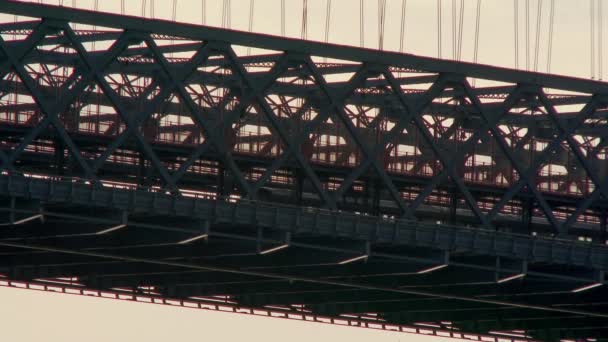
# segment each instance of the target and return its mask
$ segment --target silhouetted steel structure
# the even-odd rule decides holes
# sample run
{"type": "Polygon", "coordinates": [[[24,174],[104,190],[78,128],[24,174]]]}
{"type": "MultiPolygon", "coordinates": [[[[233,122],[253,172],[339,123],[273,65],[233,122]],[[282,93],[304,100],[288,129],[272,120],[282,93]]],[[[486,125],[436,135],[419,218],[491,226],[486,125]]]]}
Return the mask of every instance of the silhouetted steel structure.
{"type": "Polygon", "coordinates": [[[153,292],[161,297],[214,302],[220,299],[236,307],[276,309],[288,315],[318,315],[390,326],[409,325],[461,335],[462,331],[491,334],[495,340],[608,338],[608,294],[604,285],[607,268],[608,152],[608,83],[594,81],[205,27],[3,0],[0,12],[34,19],[0,24],[0,61],[0,191],[6,228],[0,230],[0,268],[9,279],[50,285],[70,279],[91,289],[138,294],[153,292]],[[257,55],[241,55],[244,46],[252,47],[257,55]]]}

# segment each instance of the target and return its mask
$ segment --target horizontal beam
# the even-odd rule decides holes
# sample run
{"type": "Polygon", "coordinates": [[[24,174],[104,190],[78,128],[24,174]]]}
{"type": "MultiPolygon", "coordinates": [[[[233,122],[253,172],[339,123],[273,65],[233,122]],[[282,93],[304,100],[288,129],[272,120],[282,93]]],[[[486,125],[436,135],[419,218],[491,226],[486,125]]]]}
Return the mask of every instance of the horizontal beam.
{"type": "Polygon", "coordinates": [[[29,178],[18,176],[0,176],[0,195],[32,199],[50,203],[68,203],[140,213],[151,213],[193,219],[209,220],[219,224],[233,224],[255,226],[289,232],[293,235],[310,233],[322,236],[342,237],[357,240],[406,246],[465,251],[475,254],[497,256],[526,261],[530,263],[545,263],[581,266],[598,270],[608,270],[608,247],[575,241],[515,234],[488,230],[402,220],[389,220],[376,217],[317,209],[280,206],[261,202],[239,201],[235,203],[219,200],[196,199],[140,190],[126,190],[114,188],[102,188],[80,183],[29,178]]]}

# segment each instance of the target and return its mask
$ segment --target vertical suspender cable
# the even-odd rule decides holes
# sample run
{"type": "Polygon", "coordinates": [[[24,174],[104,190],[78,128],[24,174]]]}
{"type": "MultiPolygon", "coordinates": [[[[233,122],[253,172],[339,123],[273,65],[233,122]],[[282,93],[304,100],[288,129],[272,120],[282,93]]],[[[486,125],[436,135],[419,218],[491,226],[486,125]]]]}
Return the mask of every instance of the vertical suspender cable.
{"type": "MultiPolygon", "coordinates": [[[[476,12],[475,33],[474,48],[473,59],[474,63],[477,63],[478,59],[479,43],[480,23],[481,15],[481,0],[478,0],[476,6],[476,12]]],[[[474,87],[476,83],[476,79],[473,79],[472,82],[473,87],[474,87]]]]}
{"type": "Polygon", "coordinates": [[[441,13],[442,7],[442,0],[437,0],[437,38],[438,50],[437,48],[438,54],[438,58],[442,58],[442,40],[441,42],[442,34],[442,11],[441,13]]]}
{"type": "Polygon", "coordinates": [[[514,65],[517,70],[519,67],[519,38],[518,31],[519,33],[518,26],[519,22],[518,17],[519,11],[518,4],[519,0],[514,0],[514,65]]]}
{"type": "Polygon", "coordinates": [[[591,72],[591,79],[595,79],[595,0],[590,0],[590,45],[591,50],[590,53],[591,59],[590,57],[591,66],[590,70],[591,72]]]}
{"type": "Polygon", "coordinates": [[[477,0],[476,15],[475,33],[474,48],[474,52],[473,59],[474,63],[477,63],[478,59],[479,41],[480,25],[481,5],[481,0],[477,0]]]}
{"type": "Polygon", "coordinates": [[[364,28],[364,0],[360,0],[360,8],[359,6],[360,12],[360,21],[359,25],[360,31],[360,47],[364,47],[365,43],[364,28]]]}
{"type": "MultiPolygon", "coordinates": [[[[175,22],[177,21],[177,0],[173,0],[172,5],[172,21],[175,22]]],[[[154,18],[153,9],[153,7],[151,7],[151,17],[154,18]]],[[[174,40],[172,37],[171,42],[172,47],[174,44],[174,40]]],[[[173,52],[171,52],[170,56],[172,57],[174,56],[173,52]]],[[[151,0],[151,5],[152,5],[154,0],[151,0]]]]}
{"type": "Polygon", "coordinates": [[[125,0],[121,0],[121,15],[124,15],[125,13],[125,0]]]}
{"type": "MultiPolygon", "coordinates": [[[[77,2],[76,0],[72,0],[72,6],[73,8],[77,8],[77,2]]],[[[76,31],[77,28],[77,24],[75,23],[74,22],[73,26],[76,31]]]]}
{"type": "Polygon", "coordinates": [[[174,21],[175,22],[177,18],[176,19],[177,5],[177,0],[173,0],[172,5],[172,21],[174,21]]]}
{"type": "MultiPolygon", "coordinates": [[[[99,7],[99,0],[94,0],[94,11],[97,12],[99,7]]],[[[96,44],[95,40],[93,40],[92,43],[92,50],[95,50],[96,44]]],[[[96,25],[93,25],[93,31],[96,31],[97,27],[96,25]]],[[[143,0],[141,1],[146,1],[144,0],[143,0]]]]}
{"type": "Polygon", "coordinates": [[[603,80],[603,9],[602,4],[603,0],[598,0],[598,12],[597,10],[598,18],[598,66],[599,70],[598,71],[598,76],[599,80],[603,80]]]}
{"type": "Polygon", "coordinates": [[[385,21],[386,9],[386,0],[378,0],[378,27],[379,39],[378,46],[379,50],[383,50],[384,34],[385,21]]]}
{"type": "Polygon", "coordinates": [[[554,18],[555,0],[551,0],[550,5],[550,14],[549,31],[548,44],[547,69],[546,67],[547,73],[551,73],[551,64],[553,40],[554,22],[554,18]]]}
{"type": "MultiPolygon", "coordinates": [[[[331,18],[331,0],[326,0],[327,2],[326,12],[325,31],[324,41],[327,43],[329,41],[329,37],[331,18]]],[[[327,61],[327,57],[324,57],[323,60],[325,62],[327,61]]]]}
{"type": "Polygon", "coordinates": [[[253,32],[253,21],[254,15],[253,17],[255,5],[255,0],[249,0],[249,28],[248,26],[249,32],[253,32]]]}
{"type": "Polygon", "coordinates": [[[206,0],[202,0],[201,7],[201,23],[204,25],[206,25],[206,0]]]}
{"type": "MultiPolygon", "coordinates": [[[[253,32],[254,11],[255,1],[255,0],[250,0],[249,9],[249,15],[248,30],[249,32],[253,32]]],[[[247,55],[251,55],[251,48],[249,45],[247,48],[247,55]]]]}
{"type": "Polygon", "coordinates": [[[542,17],[542,6],[543,0],[538,0],[537,19],[535,46],[534,63],[534,71],[538,71],[538,60],[539,54],[540,36],[542,17]]]}
{"type": "Polygon", "coordinates": [[[226,27],[226,10],[227,0],[223,0],[222,6],[222,10],[221,27],[224,28],[226,27]]]}
{"type": "Polygon", "coordinates": [[[325,30],[325,34],[324,41],[327,43],[329,39],[330,26],[331,20],[331,7],[332,1],[330,0],[326,0],[327,2],[326,13],[325,30]]]}
{"type": "Polygon", "coordinates": [[[285,36],[286,34],[286,27],[285,18],[286,20],[285,13],[286,7],[285,0],[281,0],[281,36],[285,36]]]}
{"type": "Polygon", "coordinates": [[[307,0],[303,0],[302,29],[301,34],[301,38],[303,39],[307,39],[307,18],[308,20],[307,12],[308,2],[307,0]]]}
{"type": "MultiPolygon", "coordinates": [[[[141,7],[141,17],[145,17],[147,2],[146,0],[142,0],[141,7]]],[[[95,0],[96,4],[98,1],[99,0],[95,0]]]]}
{"type": "Polygon", "coordinates": [[[525,24],[526,40],[525,38],[526,44],[525,48],[526,56],[526,70],[529,70],[530,64],[530,7],[529,0],[526,0],[525,5],[525,20],[526,20],[525,24]]]}
{"type": "Polygon", "coordinates": [[[228,0],[227,3],[227,28],[231,28],[231,16],[232,10],[231,12],[232,7],[231,4],[231,0],[228,0]]]}
{"type": "Polygon", "coordinates": [[[150,18],[155,18],[155,0],[150,0],[150,13],[149,11],[150,18]]]}
{"type": "Polygon", "coordinates": [[[456,33],[457,28],[456,21],[456,4],[457,0],[452,0],[452,21],[451,19],[452,25],[452,59],[455,60],[456,58],[456,33]]]}
{"type": "Polygon", "coordinates": [[[399,51],[402,52],[404,51],[405,43],[405,30],[406,16],[407,0],[403,0],[402,3],[401,24],[400,36],[400,40],[399,51]]]}
{"type": "Polygon", "coordinates": [[[255,1],[256,0],[250,0],[249,13],[248,30],[249,32],[253,32],[254,13],[255,1]]]}
{"type": "Polygon", "coordinates": [[[461,60],[462,52],[462,43],[463,29],[464,17],[465,1],[461,0],[460,3],[459,23],[458,34],[458,47],[457,56],[458,60],[461,60]]]}

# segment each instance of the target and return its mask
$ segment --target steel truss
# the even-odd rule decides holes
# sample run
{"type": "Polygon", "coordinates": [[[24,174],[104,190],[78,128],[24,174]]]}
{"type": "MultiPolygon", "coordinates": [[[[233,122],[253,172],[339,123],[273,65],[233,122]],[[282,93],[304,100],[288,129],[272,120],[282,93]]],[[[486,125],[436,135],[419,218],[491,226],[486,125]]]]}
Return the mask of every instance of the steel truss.
{"type": "MultiPolygon", "coordinates": [[[[608,157],[606,117],[608,106],[608,83],[311,42],[205,27],[9,1],[0,4],[0,13],[27,16],[35,20],[0,24],[0,169],[0,193],[7,198],[4,209],[8,225],[29,225],[33,230],[4,234],[0,240],[11,259],[4,266],[18,278],[40,277],[40,272],[53,276],[86,275],[88,286],[99,288],[97,259],[117,257],[113,253],[90,252],[98,235],[126,235],[126,245],[141,243],[131,227],[154,231],[154,241],[171,247],[146,249],[146,258],[121,255],[127,265],[166,258],[193,258],[197,251],[175,247],[230,240],[238,256],[255,243],[256,255],[280,251],[299,264],[305,259],[293,250],[317,250],[320,265],[325,257],[398,263],[399,268],[383,267],[392,284],[402,268],[444,266],[473,272],[476,279],[493,284],[514,275],[522,288],[465,290],[450,295],[392,287],[382,283],[327,281],[327,274],[243,272],[221,284],[241,284],[230,291],[242,301],[262,305],[268,302],[301,300],[306,295],[278,295],[283,285],[271,283],[268,296],[257,297],[248,279],[272,279],[307,284],[296,294],[314,287],[350,287],[365,292],[430,298],[444,315],[404,307],[396,298],[381,298],[377,304],[358,302],[351,296],[329,306],[309,302],[317,312],[337,314],[368,310],[396,322],[453,320],[472,331],[525,329],[544,338],[603,336],[607,333],[587,319],[606,319],[605,298],[604,287],[592,290],[592,298],[579,301],[564,294],[562,305],[535,298],[532,293],[545,293],[605,282],[607,259],[608,157]],[[469,303],[480,318],[465,320],[451,302],[469,303]],[[42,217],[55,233],[43,237],[35,228],[42,217]],[[97,231],[74,230],[73,222],[90,222],[97,231]],[[523,315],[530,319],[523,325],[511,324],[509,319],[523,315]],[[560,315],[570,315],[572,327],[559,325],[560,315]],[[245,46],[260,50],[260,54],[242,55],[245,46]],[[146,211],[155,221],[133,219],[146,211]],[[171,218],[183,226],[162,223],[171,218]],[[583,310],[567,308],[579,304],[583,310]],[[98,217],[101,210],[110,218],[98,217]]],[[[176,289],[169,274],[153,279],[126,268],[126,287],[146,280],[184,297],[215,291],[190,278],[196,288],[176,289]]],[[[429,275],[430,284],[441,285],[462,275],[429,275]]],[[[207,271],[230,274],[235,268],[217,267],[207,271]]],[[[183,268],[179,263],[150,265],[183,268]]],[[[111,285],[125,280],[109,278],[111,285]]]]}

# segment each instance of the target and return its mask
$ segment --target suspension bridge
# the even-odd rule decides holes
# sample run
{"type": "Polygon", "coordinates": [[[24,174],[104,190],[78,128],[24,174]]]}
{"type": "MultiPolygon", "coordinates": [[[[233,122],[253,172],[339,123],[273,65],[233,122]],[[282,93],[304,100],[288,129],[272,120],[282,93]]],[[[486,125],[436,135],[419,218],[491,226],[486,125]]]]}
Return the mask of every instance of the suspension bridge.
{"type": "MultiPolygon", "coordinates": [[[[608,157],[607,137],[608,83],[601,81],[601,44],[594,48],[594,80],[459,61],[461,34],[454,19],[454,60],[305,40],[305,26],[299,39],[193,24],[18,1],[2,1],[0,13],[20,18],[0,23],[0,218],[0,285],[95,296],[486,341],[591,340],[608,339],[608,296],[605,273],[608,268],[608,157]]],[[[530,48],[528,68],[537,69],[538,59],[530,48]]],[[[385,11],[379,6],[380,33],[385,11]]],[[[227,10],[222,21],[230,27],[227,10]]]]}

